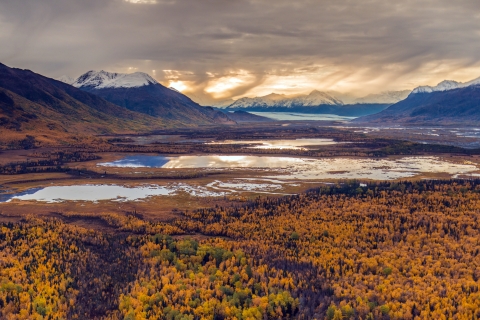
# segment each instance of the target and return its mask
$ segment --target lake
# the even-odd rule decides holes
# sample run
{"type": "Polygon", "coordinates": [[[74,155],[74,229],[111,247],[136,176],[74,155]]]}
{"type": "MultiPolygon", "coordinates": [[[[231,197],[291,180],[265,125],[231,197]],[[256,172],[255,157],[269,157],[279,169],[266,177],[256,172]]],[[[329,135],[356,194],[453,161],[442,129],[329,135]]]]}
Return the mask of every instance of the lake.
{"type": "Polygon", "coordinates": [[[252,192],[270,194],[285,194],[289,187],[300,186],[300,184],[317,184],[323,181],[333,179],[388,180],[413,177],[420,174],[430,173],[447,174],[453,177],[465,176],[476,177],[480,175],[477,165],[471,162],[454,163],[435,156],[413,157],[405,157],[397,159],[341,158],[327,158],[283,157],[240,155],[163,156],[135,155],[110,162],[100,163],[99,166],[135,168],[142,167],[168,169],[196,168],[204,170],[229,170],[230,178],[218,177],[214,180],[198,185],[193,181],[169,183],[165,185],[147,184],[130,187],[112,184],[89,184],[65,186],[52,186],[32,189],[17,193],[0,195],[0,202],[21,201],[32,200],[52,203],[66,201],[141,201],[150,197],[161,196],[167,197],[185,193],[192,196],[205,197],[209,196],[218,197],[226,194],[252,192]],[[235,177],[235,170],[250,169],[250,174],[244,177],[244,172],[235,177]]]}
{"type": "Polygon", "coordinates": [[[332,139],[314,138],[301,138],[303,139],[279,140],[229,140],[208,142],[205,144],[213,144],[211,145],[220,144],[246,144],[253,145],[247,148],[262,149],[284,149],[301,150],[305,150],[310,146],[323,146],[339,144],[332,139]]]}
{"type": "Polygon", "coordinates": [[[129,167],[136,168],[141,167],[171,169],[193,168],[216,169],[243,169],[248,168],[259,171],[266,175],[270,176],[270,172],[275,172],[274,178],[287,179],[302,179],[306,180],[317,179],[364,179],[387,180],[411,177],[423,173],[444,173],[453,175],[473,173],[479,170],[475,164],[453,163],[434,156],[413,157],[413,156],[394,159],[348,158],[315,158],[238,155],[161,156],[135,155],[111,162],[99,163],[98,166],[115,167],[129,167]]]}
{"type": "Polygon", "coordinates": [[[353,117],[340,116],[332,114],[311,114],[288,112],[248,112],[256,115],[265,117],[280,121],[288,121],[292,120],[307,121],[347,121],[357,118],[353,117]]]}

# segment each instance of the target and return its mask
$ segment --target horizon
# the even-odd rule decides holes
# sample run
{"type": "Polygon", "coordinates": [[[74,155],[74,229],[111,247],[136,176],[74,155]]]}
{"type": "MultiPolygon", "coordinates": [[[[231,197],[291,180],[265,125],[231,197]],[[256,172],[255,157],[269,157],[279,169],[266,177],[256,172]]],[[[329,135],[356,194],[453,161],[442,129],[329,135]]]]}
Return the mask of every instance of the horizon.
{"type": "MultiPolygon", "coordinates": [[[[480,79],[480,77],[476,77],[476,78],[463,82],[451,79],[445,79],[434,85],[421,85],[414,88],[402,90],[391,90],[375,92],[360,96],[349,93],[351,92],[333,91],[323,91],[316,89],[308,89],[302,92],[289,94],[287,93],[271,92],[267,94],[259,96],[241,96],[229,99],[232,101],[236,101],[245,98],[251,99],[256,98],[264,98],[273,95],[283,96],[286,98],[292,98],[311,95],[314,92],[318,92],[327,94],[339,100],[345,99],[348,101],[358,99],[366,98],[370,96],[379,95],[389,93],[404,92],[409,91],[411,92],[418,88],[429,86],[434,87],[445,82],[455,82],[459,84],[465,84],[480,79]]],[[[144,74],[152,78],[162,85],[186,95],[196,102],[194,98],[196,98],[195,95],[189,96],[190,91],[185,92],[172,86],[168,86],[168,83],[163,83],[159,81],[149,73],[141,71],[136,71],[129,73],[123,73],[107,71],[103,69],[99,71],[95,70],[90,70],[76,77],[72,77],[68,75],[63,75],[55,79],[62,81],[67,79],[70,80],[76,80],[88,73],[93,72],[100,72],[124,74],[133,74],[137,73],[144,74]]],[[[350,102],[346,102],[348,105],[350,102]]]]}

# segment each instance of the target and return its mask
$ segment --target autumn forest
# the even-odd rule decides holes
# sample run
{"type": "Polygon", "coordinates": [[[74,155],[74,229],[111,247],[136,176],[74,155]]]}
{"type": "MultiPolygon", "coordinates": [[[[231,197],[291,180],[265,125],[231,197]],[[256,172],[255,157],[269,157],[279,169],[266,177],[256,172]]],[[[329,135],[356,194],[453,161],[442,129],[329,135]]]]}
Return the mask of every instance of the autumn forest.
{"type": "Polygon", "coordinates": [[[313,189],[298,195],[279,198],[261,197],[240,206],[222,206],[183,212],[183,216],[168,223],[142,222],[134,217],[119,219],[104,217],[122,232],[108,233],[66,224],[57,219],[40,220],[30,216],[18,222],[3,222],[0,228],[0,317],[7,319],[451,319],[478,319],[480,315],[480,224],[478,219],[480,207],[480,180],[462,181],[430,181],[359,184],[354,181],[313,189]]]}

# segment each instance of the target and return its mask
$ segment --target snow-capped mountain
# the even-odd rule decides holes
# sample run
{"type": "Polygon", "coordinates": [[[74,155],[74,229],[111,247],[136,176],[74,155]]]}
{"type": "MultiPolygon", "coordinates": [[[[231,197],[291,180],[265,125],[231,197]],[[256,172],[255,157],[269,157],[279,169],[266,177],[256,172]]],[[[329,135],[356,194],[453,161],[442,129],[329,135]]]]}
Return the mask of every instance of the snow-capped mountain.
{"type": "Polygon", "coordinates": [[[326,93],[315,90],[307,95],[291,96],[273,93],[263,97],[247,98],[242,98],[237,100],[226,108],[233,109],[264,108],[273,108],[271,107],[280,108],[307,107],[312,107],[324,105],[343,105],[343,102],[326,93]]]}
{"type": "MultiPolygon", "coordinates": [[[[207,124],[216,123],[235,123],[222,112],[209,108],[205,108],[199,105],[183,94],[172,88],[168,88],[162,85],[149,75],[145,73],[138,72],[127,74],[107,72],[103,71],[89,71],[72,81],[71,85],[85,91],[99,96],[108,101],[117,105],[133,111],[143,113],[173,123],[207,124]]],[[[60,81],[69,81],[66,77],[60,81]]]]}
{"type": "Polygon", "coordinates": [[[415,88],[412,92],[413,94],[418,93],[429,93],[433,92],[446,91],[455,89],[464,88],[475,85],[480,85],[480,78],[476,78],[476,79],[463,83],[451,80],[445,80],[441,82],[436,86],[432,87],[433,86],[422,86],[415,88]]]}
{"type": "Polygon", "coordinates": [[[391,104],[396,103],[407,98],[411,91],[409,90],[405,90],[401,91],[388,91],[382,92],[378,94],[371,94],[364,97],[355,99],[353,102],[355,104],[391,104]]]}
{"type": "MultiPolygon", "coordinates": [[[[479,106],[480,96],[480,86],[471,84],[464,87],[458,87],[454,90],[447,88],[452,88],[451,83],[444,83],[438,88],[444,88],[443,90],[431,91],[417,91],[426,93],[422,94],[410,94],[406,99],[399,102],[378,113],[359,118],[353,121],[360,123],[370,123],[376,125],[387,125],[385,126],[410,124],[413,125],[426,125],[430,126],[434,125],[477,126],[480,120],[480,110],[479,106]]],[[[466,84],[458,84],[462,86],[466,84]]]]}
{"type": "Polygon", "coordinates": [[[72,82],[70,84],[78,88],[88,87],[93,89],[116,88],[135,88],[159,83],[149,75],[142,72],[137,72],[129,74],[107,72],[102,70],[103,71],[90,71],[82,75],[72,82]]]}

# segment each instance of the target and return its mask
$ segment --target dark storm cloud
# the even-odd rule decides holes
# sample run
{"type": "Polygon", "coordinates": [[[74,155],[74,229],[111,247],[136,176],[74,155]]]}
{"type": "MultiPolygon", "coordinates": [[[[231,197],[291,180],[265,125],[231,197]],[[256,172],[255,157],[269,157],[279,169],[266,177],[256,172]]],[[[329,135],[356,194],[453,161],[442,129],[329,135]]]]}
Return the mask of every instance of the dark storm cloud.
{"type": "Polygon", "coordinates": [[[397,1],[375,0],[330,0],[324,1],[292,0],[159,0],[155,2],[143,0],[1,0],[0,5],[0,62],[19,67],[28,68],[54,77],[63,74],[75,76],[89,69],[104,69],[124,71],[129,67],[148,72],[157,70],[157,79],[165,80],[162,70],[180,70],[179,80],[194,82],[201,91],[212,80],[242,69],[250,72],[249,82],[230,90],[230,95],[239,95],[262,83],[270,76],[300,74],[312,75],[318,82],[320,89],[324,83],[329,86],[348,79],[355,79],[359,91],[364,82],[379,85],[376,80],[381,79],[387,87],[395,84],[435,79],[466,68],[478,68],[480,59],[480,0],[401,0],[397,1]],[[322,76],[322,67],[331,70],[322,76]]]}

